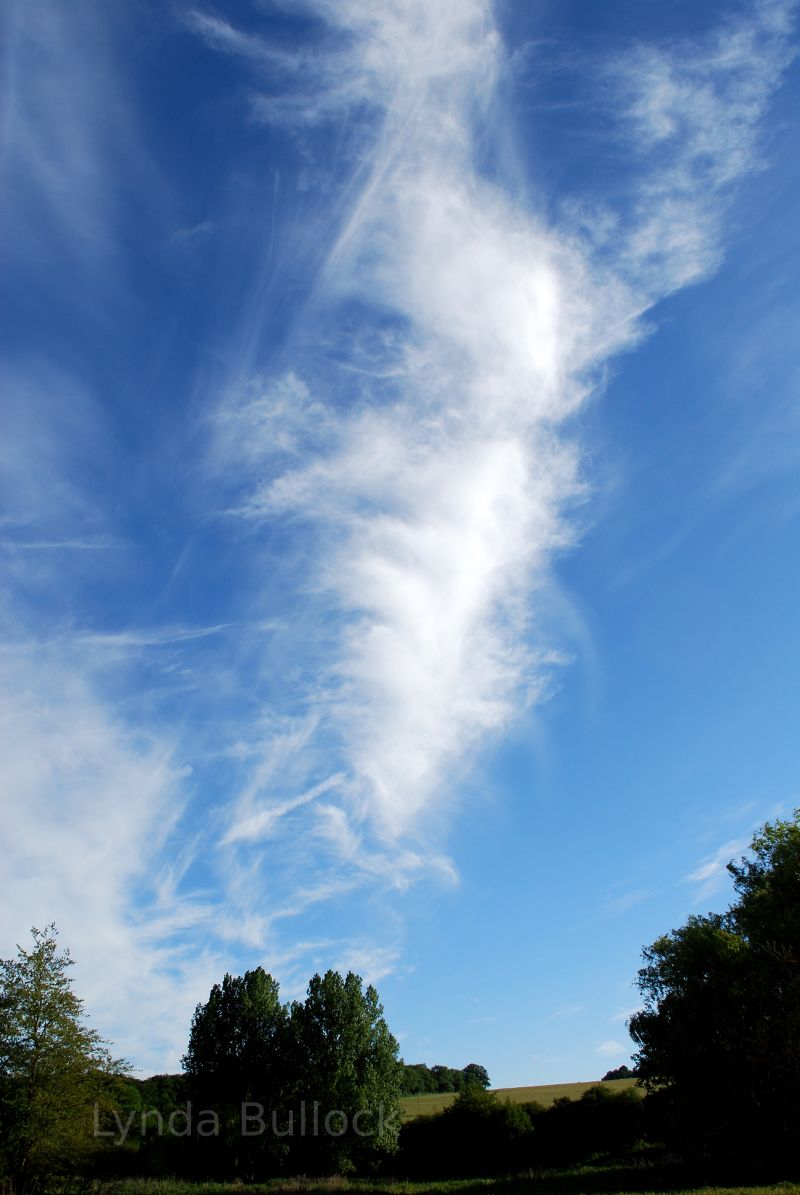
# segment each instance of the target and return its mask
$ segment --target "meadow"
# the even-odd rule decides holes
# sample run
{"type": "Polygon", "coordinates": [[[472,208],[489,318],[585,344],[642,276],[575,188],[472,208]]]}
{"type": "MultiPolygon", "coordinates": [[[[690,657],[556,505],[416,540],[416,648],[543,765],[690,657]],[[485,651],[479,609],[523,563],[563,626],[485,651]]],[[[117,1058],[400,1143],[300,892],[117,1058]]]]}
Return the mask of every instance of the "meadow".
{"type": "MultiPolygon", "coordinates": [[[[596,1081],[507,1088],[491,1089],[500,1100],[508,1100],[513,1103],[524,1103],[534,1101],[546,1107],[551,1106],[558,1098],[578,1099],[588,1088],[599,1085],[596,1081]]],[[[450,1106],[456,1098],[456,1093],[424,1093],[400,1098],[404,1122],[421,1116],[435,1114],[450,1106]]],[[[614,1091],[619,1091],[636,1086],[636,1079],[618,1079],[605,1081],[602,1086],[614,1091]]]]}
{"type": "Polygon", "coordinates": [[[243,1191],[248,1195],[658,1195],[800,1195],[800,1184],[782,1183],[766,1186],[683,1186],[661,1168],[643,1168],[640,1174],[626,1168],[586,1166],[567,1170],[538,1172],[514,1178],[419,1182],[334,1178],[324,1179],[301,1178],[281,1179],[251,1184],[216,1182],[187,1182],[165,1179],[132,1179],[113,1185],[113,1193],[102,1189],[96,1195],[242,1195],[243,1191]]]}

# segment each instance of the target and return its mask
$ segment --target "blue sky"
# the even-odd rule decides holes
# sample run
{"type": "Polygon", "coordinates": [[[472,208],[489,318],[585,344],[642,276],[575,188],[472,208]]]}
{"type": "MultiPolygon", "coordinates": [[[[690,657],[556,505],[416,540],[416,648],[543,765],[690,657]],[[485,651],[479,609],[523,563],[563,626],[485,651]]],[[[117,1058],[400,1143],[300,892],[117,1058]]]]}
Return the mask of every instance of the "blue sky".
{"type": "Polygon", "coordinates": [[[5,16],[2,145],[2,552],[3,829],[0,953],[8,957],[32,925],[56,920],[94,1024],[144,1073],[177,1068],[194,1005],[224,973],[263,964],[295,999],[314,970],[352,967],[377,985],[407,1061],[485,1064],[498,1086],[592,1078],[627,1060],[640,948],[693,912],[723,907],[731,895],[724,868],[760,823],[797,805],[799,421],[797,15],[792,3],[313,0],[115,4],[12,3],[5,16]]]}

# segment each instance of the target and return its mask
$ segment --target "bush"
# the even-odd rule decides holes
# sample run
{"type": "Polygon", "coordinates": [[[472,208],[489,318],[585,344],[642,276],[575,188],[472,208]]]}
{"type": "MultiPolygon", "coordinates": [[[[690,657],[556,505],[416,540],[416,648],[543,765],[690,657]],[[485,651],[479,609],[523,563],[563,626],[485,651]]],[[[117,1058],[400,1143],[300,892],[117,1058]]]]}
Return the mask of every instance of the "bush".
{"type": "Polygon", "coordinates": [[[403,1126],[400,1141],[399,1167],[410,1175],[435,1178],[485,1176],[509,1172],[525,1166],[526,1144],[532,1133],[531,1118],[525,1106],[498,1100],[496,1096],[478,1086],[468,1086],[449,1108],[436,1115],[419,1118],[403,1126]]]}
{"type": "Polygon", "coordinates": [[[579,1100],[560,1099],[547,1109],[534,1102],[513,1104],[479,1088],[467,1088],[451,1107],[434,1116],[422,1117],[402,1126],[399,1165],[404,1172],[419,1178],[476,1177],[514,1173],[533,1166],[559,1166],[579,1163],[595,1155],[623,1158],[645,1134],[643,1101],[635,1089],[617,1092],[598,1086],[588,1089],[579,1100]]]}

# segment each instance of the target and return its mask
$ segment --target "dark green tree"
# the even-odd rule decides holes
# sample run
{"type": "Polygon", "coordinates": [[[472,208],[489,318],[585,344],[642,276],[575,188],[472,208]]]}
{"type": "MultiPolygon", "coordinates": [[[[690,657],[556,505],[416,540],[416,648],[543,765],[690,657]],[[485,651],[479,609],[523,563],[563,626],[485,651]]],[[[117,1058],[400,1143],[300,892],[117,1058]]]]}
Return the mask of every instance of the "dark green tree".
{"type": "Polygon", "coordinates": [[[602,1078],[602,1082],[611,1081],[622,1079],[634,1079],[638,1077],[638,1073],[635,1069],[631,1069],[627,1064],[623,1064],[606,1072],[602,1078]]]}
{"type": "Polygon", "coordinates": [[[464,1078],[463,1071],[438,1064],[431,1067],[431,1073],[433,1080],[433,1090],[440,1093],[459,1092],[464,1088],[464,1078]]]}
{"type": "Polygon", "coordinates": [[[431,1092],[436,1090],[435,1081],[429,1068],[424,1064],[408,1064],[402,1063],[401,1094],[406,1095],[413,1095],[431,1092]]]}
{"type": "Polygon", "coordinates": [[[53,1178],[87,1171],[99,1146],[94,1134],[96,1106],[100,1111],[108,1100],[112,1076],[122,1074],[126,1068],[122,1061],[112,1059],[100,1034],[84,1025],[83,1002],[74,994],[67,971],[72,964],[68,951],[59,952],[55,924],[42,929],[32,929],[33,947],[29,952],[18,946],[17,958],[0,961],[0,1165],[17,1195],[43,1189],[53,1178]]]}
{"type": "Polygon", "coordinates": [[[737,1172],[765,1170],[773,1162],[779,1171],[800,1167],[797,1128],[800,1118],[800,810],[789,820],[765,825],[752,842],[753,858],[729,864],[737,898],[726,913],[690,917],[685,925],[660,938],[644,951],[644,966],[638,975],[645,1008],[630,1020],[630,1033],[640,1049],[635,1059],[641,1077],[663,1107],[666,1136],[689,1157],[716,1167],[727,1164],[737,1172]]]}
{"type": "Polygon", "coordinates": [[[327,1172],[345,1172],[365,1167],[396,1149],[400,1124],[399,1094],[403,1067],[397,1058],[398,1043],[389,1031],[375,987],[369,986],[363,991],[361,978],[351,972],[345,977],[330,970],[323,976],[315,975],[309,983],[306,1001],[293,1004],[290,1022],[294,1067],[298,1078],[293,1105],[304,1110],[305,1136],[299,1140],[308,1167],[327,1172]]]}
{"type": "Polygon", "coordinates": [[[219,1116],[220,1134],[196,1143],[210,1162],[227,1175],[232,1173],[252,1179],[277,1167],[286,1149],[270,1130],[273,1115],[280,1116],[289,1083],[287,1067],[287,1039],[288,1009],[280,1003],[278,982],[260,966],[238,978],[226,973],[221,984],[213,985],[207,1003],[197,1005],[192,1021],[188,1049],[182,1060],[190,1094],[197,1105],[214,1111],[219,1116]],[[255,1113],[248,1133],[243,1133],[243,1105],[249,1105],[244,1111],[255,1113]],[[264,1132],[257,1132],[256,1104],[263,1110],[264,1132]]]}
{"type": "Polygon", "coordinates": [[[463,1067],[464,1086],[477,1086],[487,1090],[490,1086],[490,1079],[486,1068],[479,1064],[472,1062],[463,1067]]]}

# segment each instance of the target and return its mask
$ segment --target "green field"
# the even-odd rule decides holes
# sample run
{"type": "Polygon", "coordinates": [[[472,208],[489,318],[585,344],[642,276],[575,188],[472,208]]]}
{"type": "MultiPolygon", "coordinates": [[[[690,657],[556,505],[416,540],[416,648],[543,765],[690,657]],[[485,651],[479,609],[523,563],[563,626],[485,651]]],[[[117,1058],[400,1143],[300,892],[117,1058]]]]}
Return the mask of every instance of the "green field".
{"type": "MultiPolygon", "coordinates": [[[[800,1185],[789,1183],[752,1187],[677,1187],[670,1183],[665,1187],[644,1172],[638,1180],[630,1173],[619,1174],[620,1184],[616,1185],[614,1171],[595,1167],[585,1167],[575,1170],[543,1173],[514,1179],[489,1179],[427,1182],[296,1178],[249,1184],[216,1182],[182,1182],[174,1180],[127,1180],[113,1187],[112,1195],[242,1195],[243,1190],[249,1195],[654,1195],[667,1189],[671,1195],[800,1195],[800,1185]]],[[[92,1195],[109,1195],[101,1188],[92,1195]]]]}
{"type": "MultiPolygon", "coordinates": [[[[514,1103],[535,1101],[547,1107],[559,1098],[578,1099],[587,1088],[598,1085],[596,1081],[557,1084],[501,1089],[493,1089],[493,1093],[503,1100],[507,1099],[514,1103]]],[[[414,1119],[419,1116],[428,1115],[439,1112],[450,1105],[457,1098],[454,1093],[405,1096],[401,1100],[404,1120],[414,1119]]],[[[618,1091],[635,1086],[636,1079],[619,1079],[606,1081],[603,1085],[614,1091],[618,1091]]]]}

